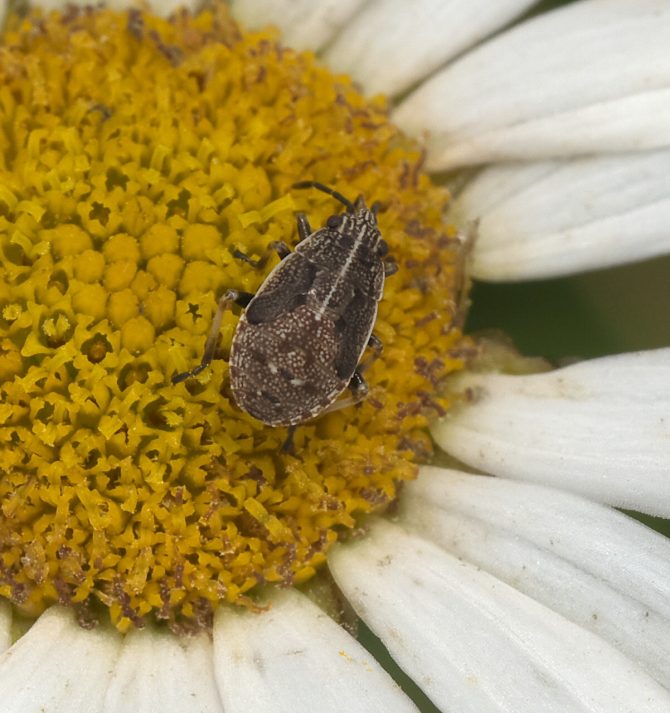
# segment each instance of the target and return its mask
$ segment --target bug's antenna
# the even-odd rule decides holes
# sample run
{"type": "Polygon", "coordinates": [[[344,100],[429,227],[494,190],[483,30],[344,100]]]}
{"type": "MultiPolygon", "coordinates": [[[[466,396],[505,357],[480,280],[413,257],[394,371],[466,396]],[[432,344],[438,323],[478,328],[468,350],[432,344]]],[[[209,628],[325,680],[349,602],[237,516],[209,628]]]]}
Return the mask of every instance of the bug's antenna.
{"type": "Polygon", "coordinates": [[[346,206],[347,210],[353,213],[355,209],[354,204],[340,193],[329,187],[317,181],[302,181],[293,184],[292,188],[302,189],[311,188],[315,188],[333,197],[346,206]]]}

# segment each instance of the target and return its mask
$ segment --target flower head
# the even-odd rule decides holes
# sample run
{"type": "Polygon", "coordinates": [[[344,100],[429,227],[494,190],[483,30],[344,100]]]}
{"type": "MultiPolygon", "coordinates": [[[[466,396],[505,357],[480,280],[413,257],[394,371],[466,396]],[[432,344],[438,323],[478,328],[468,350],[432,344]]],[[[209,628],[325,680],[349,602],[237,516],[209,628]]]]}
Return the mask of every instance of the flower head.
{"type": "MultiPolygon", "coordinates": [[[[33,615],[55,602],[85,606],[102,601],[122,631],[149,615],[203,626],[218,601],[251,603],[245,595],[259,583],[299,584],[310,578],[341,530],[396,498],[397,483],[415,476],[417,460],[428,456],[427,417],[442,414],[448,402],[436,388],[462,361],[457,323],[460,242],[453,228],[441,225],[448,194],[421,173],[422,154],[389,123],[384,101],[365,101],[346,78],[332,76],[309,56],[283,47],[267,32],[243,35],[221,7],[194,17],[182,13],[169,22],[140,12],[77,11],[25,18],[6,36],[0,72],[6,102],[4,142],[11,152],[2,172],[3,399],[5,414],[0,464],[5,474],[0,485],[3,594],[33,615]],[[317,226],[339,209],[329,196],[290,189],[294,182],[307,176],[383,202],[378,224],[401,271],[388,283],[375,328],[386,348],[368,372],[372,394],[359,408],[332,413],[301,427],[296,436],[297,457],[280,451],[286,429],[271,428],[242,412],[230,395],[226,358],[217,358],[202,377],[174,385],[170,377],[200,358],[220,294],[231,288],[256,292],[264,277],[264,259],[272,240],[296,244],[295,212],[301,208],[317,226]]],[[[227,356],[239,314],[224,313],[218,355],[227,356]]]]}
{"type": "MultiPolygon", "coordinates": [[[[164,22],[140,12],[75,11],[13,27],[0,53],[0,72],[7,66],[4,106],[3,257],[4,408],[0,556],[6,596],[29,613],[56,601],[78,608],[79,624],[63,607],[51,606],[0,658],[0,699],[16,710],[310,710],[415,711],[415,707],[350,632],[353,609],[429,699],[443,711],[579,711],[660,713],[670,708],[670,544],[610,505],[668,516],[668,349],[604,358],[552,370],[494,341],[462,339],[459,328],[468,276],[499,280],[554,275],[643,257],[665,249],[664,121],[670,12],[660,0],[585,0],[525,22],[465,51],[533,5],[529,0],[465,0],[400,2],[238,0],[232,11],[256,28],[272,20],[284,28],[284,42],[271,29],[243,35],[221,8],[164,22]],[[267,248],[274,239],[296,245],[295,212],[304,212],[319,227],[337,210],[329,196],[292,187],[305,178],[332,185],[349,198],[381,199],[380,227],[401,270],[388,279],[376,327],[385,353],[366,373],[372,392],[360,407],[327,414],[299,429],[294,454],[280,452],[286,430],[265,427],[240,410],[231,396],[226,367],[239,312],[225,311],[211,368],[180,384],[171,379],[200,360],[218,298],[228,288],[254,292],[271,268],[267,248]],[[425,164],[437,171],[502,160],[508,164],[456,176],[456,201],[422,175],[423,153],[389,122],[384,99],[364,99],[345,76],[331,76],[314,57],[286,49],[288,43],[317,50],[332,67],[349,72],[369,92],[389,92],[396,121],[426,142],[425,164]],[[465,249],[444,213],[477,227],[465,249]],[[93,626],[98,601],[109,606],[114,624],[93,626]],[[301,585],[327,557],[327,568],[308,593],[301,585]],[[442,451],[409,483],[432,449],[427,427],[442,451]],[[354,537],[329,547],[347,529],[354,537]]],[[[0,605],[0,646],[9,647],[13,610],[0,605]]]]}

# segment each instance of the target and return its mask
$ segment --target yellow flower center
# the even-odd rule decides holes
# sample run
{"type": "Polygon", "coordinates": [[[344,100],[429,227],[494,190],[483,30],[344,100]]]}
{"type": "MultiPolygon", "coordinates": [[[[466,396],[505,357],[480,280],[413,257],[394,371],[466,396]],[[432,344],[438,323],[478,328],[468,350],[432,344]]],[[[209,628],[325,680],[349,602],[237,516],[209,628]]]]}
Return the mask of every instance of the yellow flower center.
{"type": "Polygon", "coordinates": [[[136,12],[78,11],[11,20],[0,53],[0,593],[32,615],[57,601],[84,609],[102,601],[119,630],[140,625],[150,615],[177,625],[206,625],[219,601],[250,604],[250,592],[258,583],[301,584],[325,561],[328,548],[364,514],[386,507],[432,452],[425,425],[449,405],[439,389],[447,373],[463,365],[458,318],[459,240],[441,221],[448,194],[421,173],[422,152],[389,123],[383,99],[365,100],[346,77],[333,76],[310,55],[285,49],[271,32],[242,34],[220,6],[195,18],[183,13],[169,22],[136,12]],[[268,427],[242,411],[231,397],[227,361],[240,309],[225,312],[212,367],[194,379],[174,385],[170,378],[200,361],[219,298],[229,288],[255,293],[278,258],[258,269],[235,255],[263,258],[271,241],[297,242],[296,212],[304,211],[315,228],[342,207],[322,192],[291,189],[300,180],[320,180],[350,197],[382,202],[378,225],[400,270],[387,281],[375,331],[384,344],[383,356],[366,372],[371,394],[360,406],[339,410],[298,426],[293,453],[281,452],[287,429],[268,427]]]}

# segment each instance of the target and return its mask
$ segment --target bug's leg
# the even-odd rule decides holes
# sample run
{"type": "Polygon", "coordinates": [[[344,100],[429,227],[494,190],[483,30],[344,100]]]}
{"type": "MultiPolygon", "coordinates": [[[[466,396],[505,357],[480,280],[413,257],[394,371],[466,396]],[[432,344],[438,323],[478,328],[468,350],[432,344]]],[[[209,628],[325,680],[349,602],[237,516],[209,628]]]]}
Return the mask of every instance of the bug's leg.
{"type": "Polygon", "coordinates": [[[367,397],[369,390],[368,385],[362,375],[362,368],[359,366],[354,372],[348,386],[352,394],[353,403],[358,404],[367,397]]]}
{"type": "Polygon", "coordinates": [[[239,250],[235,248],[230,252],[235,258],[243,261],[255,268],[261,268],[265,262],[265,258],[262,258],[255,260],[239,250]]]}
{"type": "Polygon", "coordinates": [[[388,277],[398,272],[399,268],[398,264],[392,259],[388,259],[383,263],[384,267],[385,277],[388,277]]]}
{"type": "Polygon", "coordinates": [[[173,384],[180,383],[188,378],[196,376],[204,370],[212,361],[218,341],[220,329],[224,312],[233,303],[237,304],[242,307],[246,307],[254,295],[229,288],[219,300],[217,310],[215,314],[210,332],[206,342],[202,361],[195,367],[191,370],[174,375],[171,380],[173,384]]]}
{"type": "Polygon", "coordinates": [[[237,296],[232,300],[236,305],[242,308],[246,308],[255,295],[253,293],[231,289],[226,292],[232,293],[236,293],[237,296]]]}
{"type": "Polygon", "coordinates": [[[298,213],[296,217],[297,221],[297,226],[299,238],[299,241],[303,241],[313,232],[306,215],[303,213],[298,213]]]}
{"type": "Polygon", "coordinates": [[[369,388],[363,376],[363,372],[367,370],[381,355],[383,348],[383,344],[379,338],[371,334],[368,340],[367,346],[373,350],[373,354],[365,361],[361,361],[355,369],[349,382],[348,387],[351,392],[351,396],[335,401],[320,413],[322,414],[328,413],[361,403],[368,396],[369,388]]]}
{"type": "Polygon", "coordinates": [[[337,411],[361,403],[367,397],[369,390],[367,383],[360,372],[360,368],[357,368],[354,372],[348,385],[351,392],[351,396],[346,397],[334,402],[320,412],[319,416],[337,411]]]}
{"type": "MultiPolygon", "coordinates": [[[[355,377],[357,373],[360,379],[362,377],[362,373],[371,367],[374,362],[380,357],[383,350],[383,344],[379,338],[373,334],[371,334],[368,341],[367,346],[373,350],[373,354],[359,364],[354,373],[355,377]]],[[[351,383],[348,388],[352,388],[351,383]]]]}
{"type": "Polygon", "coordinates": [[[368,340],[368,344],[367,346],[375,350],[377,359],[380,356],[383,349],[383,343],[375,334],[371,334],[368,340]]]}
{"type": "Polygon", "coordinates": [[[294,435],[297,425],[292,425],[288,427],[288,430],[286,439],[281,447],[281,451],[288,454],[293,455],[294,453],[294,444],[293,439],[294,435]]]}
{"type": "Polygon", "coordinates": [[[230,252],[234,257],[243,261],[249,264],[253,267],[257,269],[263,268],[272,252],[277,253],[282,261],[291,251],[287,244],[282,241],[272,241],[269,245],[264,255],[258,259],[253,259],[241,251],[235,248],[230,252]]]}
{"type": "Polygon", "coordinates": [[[292,253],[288,245],[283,241],[272,241],[268,247],[272,250],[277,253],[281,260],[282,260],[292,253]]]}

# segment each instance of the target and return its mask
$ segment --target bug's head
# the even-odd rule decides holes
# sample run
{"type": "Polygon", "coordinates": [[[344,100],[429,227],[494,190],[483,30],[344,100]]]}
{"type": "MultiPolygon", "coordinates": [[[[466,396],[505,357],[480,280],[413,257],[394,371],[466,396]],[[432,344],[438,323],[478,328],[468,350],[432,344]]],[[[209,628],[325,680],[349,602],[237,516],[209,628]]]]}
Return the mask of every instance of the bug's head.
{"type": "Polygon", "coordinates": [[[363,196],[359,195],[354,203],[337,191],[317,181],[302,181],[296,183],[291,187],[301,189],[314,188],[332,196],[346,207],[346,213],[336,214],[329,217],[326,223],[328,228],[342,232],[349,229],[356,233],[362,228],[367,228],[370,244],[379,246],[380,254],[384,254],[382,244],[385,245],[377,226],[377,214],[382,206],[379,202],[375,202],[368,208],[363,196]]]}

